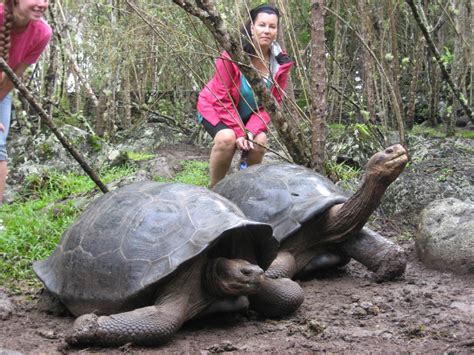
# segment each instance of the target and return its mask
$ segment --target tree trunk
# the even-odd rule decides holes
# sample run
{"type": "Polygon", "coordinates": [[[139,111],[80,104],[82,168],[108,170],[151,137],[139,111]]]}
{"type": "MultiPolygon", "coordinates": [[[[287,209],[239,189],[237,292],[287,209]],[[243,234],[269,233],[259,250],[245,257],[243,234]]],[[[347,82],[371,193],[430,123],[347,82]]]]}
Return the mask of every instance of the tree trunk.
{"type": "MultiPolygon", "coordinates": [[[[341,83],[341,70],[339,67],[339,61],[342,56],[342,44],[343,36],[341,36],[341,26],[340,21],[336,16],[334,24],[333,51],[333,57],[331,63],[331,67],[330,82],[332,86],[339,88],[341,83]]],[[[341,110],[339,104],[342,104],[342,100],[340,98],[340,93],[333,93],[331,96],[328,92],[328,102],[329,106],[328,113],[328,122],[338,122],[339,120],[341,110]]],[[[334,11],[339,14],[340,10],[341,2],[337,0],[334,4],[334,11]]]]}
{"type": "Polygon", "coordinates": [[[121,94],[122,108],[120,115],[121,117],[121,123],[122,129],[126,129],[130,128],[132,120],[131,113],[131,96],[130,73],[130,69],[126,68],[123,73],[121,94]]]}
{"type": "MultiPolygon", "coordinates": [[[[422,62],[424,47],[425,46],[417,45],[414,46],[411,64],[410,79],[411,77],[410,87],[407,95],[408,99],[407,108],[407,113],[406,117],[407,127],[410,130],[414,127],[414,120],[416,105],[416,96],[418,88],[418,84],[420,73],[422,66],[422,62]]],[[[415,36],[414,42],[417,43],[417,39],[415,36]]]]}
{"type": "Polygon", "coordinates": [[[311,0],[311,89],[311,109],[310,114],[312,125],[312,165],[317,172],[324,173],[325,171],[324,166],[326,153],[325,149],[327,132],[326,115],[326,86],[327,78],[325,62],[325,43],[324,20],[325,13],[324,6],[324,0],[311,0]]]}
{"type": "MultiPolygon", "coordinates": [[[[374,85],[375,81],[373,77],[375,70],[375,66],[372,57],[365,47],[362,52],[363,83],[364,87],[365,99],[368,115],[368,119],[373,123],[375,123],[376,115],[374,85]]],[[[372,22],[367,7],[367,0],[357,0],[357,4],[359,12],[361,25],[361,36],[363,36],[363,40],[367,43],[368,47],[372,48],[373,44],[373,40],[372,29],[371,30],[372,22]]]]}

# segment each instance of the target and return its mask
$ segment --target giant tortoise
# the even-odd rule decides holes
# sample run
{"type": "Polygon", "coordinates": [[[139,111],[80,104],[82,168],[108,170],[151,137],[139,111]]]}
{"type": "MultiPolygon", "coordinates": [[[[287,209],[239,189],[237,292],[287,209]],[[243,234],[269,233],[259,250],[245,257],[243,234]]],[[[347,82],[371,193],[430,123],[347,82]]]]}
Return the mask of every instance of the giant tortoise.
{"type": "Polygon", "coordinates": [[[262,165],[255,165],[228,176],[222,180],[214,187],[214,191],[231,200],[239,206],[249,219],[271,224],[276,238],[280,241],[281,245],[278,256],[266,272],[269,277],[293,277],[296,273],[302,274],[327,267],[345,264],[352,257],[373,271],[376,279],[383,280],[394,278],[403,274],[406,264],[406,259],[400,247],[375,232],[363,227],[372,213],[378,205],[386,189],[398,176],[403,170],[408,160],[407,151],[400,145],[394,145],[376,154],[369,160],[361,187],[350,197],[325,177],[309,169],[292,164],[281,163],[262,165]]]}
{"type": "Polygon", "coordinates": [[[232,311],[248,306],[248,295],[264,289],[277,296],[272,303],[262,307],[283,308],[282,313],[291,312],[303,302],[303,292],[297,283],[289,279],[281,282],[265,277],[262,270],[267,268],[277,254],[278,243],[272,236],[272,228],[267,224],[250,221],[233,203],[205,188],[172,183],[142,182],[126,186],[96,199],[66,232],[57,248],[47,260],[35,262],[33,268],[47,290],[59,299],[78,318],[65,340],[72,345],[102,345],[109,346],[131,343],[150,345],[166,342],[187,320],[200,315],[220,311],[232,311]]]}

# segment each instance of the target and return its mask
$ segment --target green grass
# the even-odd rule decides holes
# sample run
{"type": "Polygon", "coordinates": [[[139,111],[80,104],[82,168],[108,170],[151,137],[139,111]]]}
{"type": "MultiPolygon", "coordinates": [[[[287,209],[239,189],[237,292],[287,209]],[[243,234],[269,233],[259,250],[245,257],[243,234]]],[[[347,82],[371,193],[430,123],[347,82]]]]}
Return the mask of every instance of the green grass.
{"type": "Polygon", "coordinates": [[[177,173],[174,179],[166,179],[159,176],[155,177],[155,181],[162,182],[177,182],[194,185],[207,187],[209,179],[208,166],[208,162],[204,162],[191,160],[185,160],[180,162],[183,168],[179,173],[177,173]]]}
{"type": "MultiPolygon", "coordinates": [[[[446,137],[446,125],[439,125],[435,127],[424,126],[420,125],[415,125],[411,131],[411,134],[437,138],[442,138],[446,137]]],[[[456,129],[455,136],[467,139],[474,139],[474,131],[467,130],[461,129],[456,129]]]]}
{"type": "Polygon", "coordinates": [[[129,159],[135,161],[141,161],[153,159],[156,155],[147,153],[138,152],[129,151],[127,154],[129,159]]]}
{"type": "MultiPolygon", "coordinates": [[[[71,174],[63,175],[56,172],[40,175],[33,175],[28,177],[23,192],[23,201],[4,205],[0,208],[0,214],[4,228],[0,232],[0,283],[10,285],[17,281],[35,281],[31,267],[32,261],[45,258],[53,251],[63,232],[70,226],[81,211],[71,198],[89,192],[95,188],[95,184],[86,176],[71,174]]],[[[106,170],[99,174],[103,182],[107,183],[132,173],[132,167],[121,167],[106,170]]]]}

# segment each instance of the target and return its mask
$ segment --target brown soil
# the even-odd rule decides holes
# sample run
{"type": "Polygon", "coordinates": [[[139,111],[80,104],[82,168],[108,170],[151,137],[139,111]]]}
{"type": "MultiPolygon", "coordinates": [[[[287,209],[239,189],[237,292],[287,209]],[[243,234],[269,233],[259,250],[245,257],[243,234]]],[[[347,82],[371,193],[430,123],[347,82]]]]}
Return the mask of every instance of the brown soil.
{"type": "Polygon", "coordinates": [[[474,350],[474,278],[462,277],[426,269],[415,259],[412,242],[405,242],[404,246],[411,257],[404,279],[381,284],[370,281],[370,276],[361,265],[351,261],[345,271],[320,276],[316,279],[301,281],[306,293],[304,304],[294,315],[277,320],[261,318],[251,311],[239,314],[221,314],[193,321],[183,327],[170,342],[160,347],[142,348],[131,345],[116,349],[71,349],[64,346],[63,337],[73,322],[72,318],[51,315],[38,310],[36,295],[26,295],[10,297],[15,306],[14,314],[0,323],[0,355],[7,349],[27,353],[105,353],[138,352],[153,353],[158,351],[188,353],[230,352],[243,353],[267,352],[290,353],[302,352],[397,353],[403,352],[418,353],[472,354],[474,350]]]}

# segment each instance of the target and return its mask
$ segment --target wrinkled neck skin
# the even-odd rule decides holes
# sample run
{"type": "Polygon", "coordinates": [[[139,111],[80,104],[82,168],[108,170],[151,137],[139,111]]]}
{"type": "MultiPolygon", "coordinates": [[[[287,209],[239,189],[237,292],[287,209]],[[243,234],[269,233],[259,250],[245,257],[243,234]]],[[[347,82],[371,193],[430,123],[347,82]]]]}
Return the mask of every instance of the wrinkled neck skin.
{"type": "Polygon", "coordinates": [[[186,267],[176,273],[164,288],[160,289],[156,296],[155,305],[164,305],[175,312],[182,312],[185,321],[196,317],[215,301],[216,297],[210,295],[206,292],[201,283],[201,274],[203,271],[203,267],[207,262],[207,258],[203,257],[198,257],[195,261],[191,263],[186,267]]]}
{"type": "Polygon", "coordinates": [[[209,259],[203,269],[201,277],[201,283],[206,292],[215,297],[220,297],[229,295],[222,289],[222,286],[218,279],[217,272],[218,262],[223,258],[212,258],[214,259],[209,259]]]}
{"type": "Polygon", "coordinates": [[[374,174],[372,175],[366,175],[359,190],[344,203],[335,205],[324,213],[321,217],[316,220],[310,221],[303,226],[295,235],[288,238],[283,242],[280,250],[284,250],[289,252],[296,256],[305,254],[308,249],[322,243],[342,241],[346,236],[361,229],[365,224],[370,216],[380,203],[382,197],[390,182],[384,182],[374,174]]]}
{"type": "Polygon", "coordinates": [[[203,287],[209,295],[218,298],[222,297],[237,296],[242,294],[242,290],[234,289],[232,287],[232,283],[228,283],[223,280],[219,275],[218,268],[222,266],[221,263],[223,263],[228,259],[219,257],[209,259],[206,265],[203,270],[201,277],[203,287]]]}
{"type": "Polygon", "coordinates": [[[371,175],[366,175],[361,186],[357,192],[353,195],[343,204],[339,204],[334,206],[323,215],[322,222],[320,228],[322,234],[326,236],[329,240],[333,240],[359,230],[366,224],[370,216],[379,205],[384,194],[390,183],[391,182],[384,181],[375,174],[371,175]]]}

